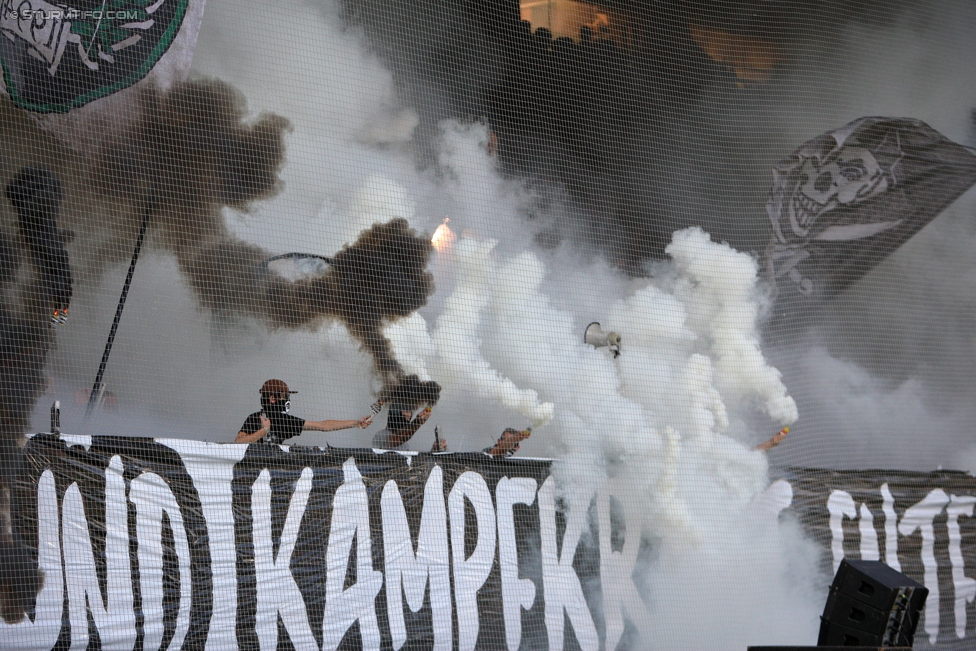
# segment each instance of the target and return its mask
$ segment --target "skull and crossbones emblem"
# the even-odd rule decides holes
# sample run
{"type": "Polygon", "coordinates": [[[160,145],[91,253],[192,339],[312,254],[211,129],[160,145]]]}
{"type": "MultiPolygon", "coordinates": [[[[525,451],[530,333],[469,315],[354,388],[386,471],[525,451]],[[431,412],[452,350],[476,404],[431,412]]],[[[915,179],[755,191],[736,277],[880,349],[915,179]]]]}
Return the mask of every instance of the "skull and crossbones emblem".
{"type": "Polygon", "coordinates": [[[799,171],[799,179],[789,203],[790,228],[797,236],[807,237],[812,227],[821,216],[839,207],[862,202],[883,192],[889,187],[883,170],[873,154],[863,147],[847,146],[840,149],[821,163],[816,157],[805,158],[799,171]]]}
{"type": "Polygon", "coordinates": [[[800,180],[789,202],[790,227],[797,236],[806,237],[819,218],[838,207],[861,202],[878,195],[888,189],[888,182],[874,154],[862,147],[843,147],[821,163],[816,157],[805,158],[799,172],[800,180]]]}

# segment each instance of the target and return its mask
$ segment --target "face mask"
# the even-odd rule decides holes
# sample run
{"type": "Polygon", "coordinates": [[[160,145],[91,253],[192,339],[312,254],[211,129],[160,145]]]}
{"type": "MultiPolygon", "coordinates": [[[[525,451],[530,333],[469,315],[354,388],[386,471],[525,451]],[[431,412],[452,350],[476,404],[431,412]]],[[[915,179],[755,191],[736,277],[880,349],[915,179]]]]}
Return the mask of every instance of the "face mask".
{"type": "Polygon", "coordinates": [[[287,413],[290,407],[290,400],[286,400],[282,401],[277,398],[275,403],[271,403],[270,396],[261,396],[261,405],[263,410],[268,413],[287,413]]]}

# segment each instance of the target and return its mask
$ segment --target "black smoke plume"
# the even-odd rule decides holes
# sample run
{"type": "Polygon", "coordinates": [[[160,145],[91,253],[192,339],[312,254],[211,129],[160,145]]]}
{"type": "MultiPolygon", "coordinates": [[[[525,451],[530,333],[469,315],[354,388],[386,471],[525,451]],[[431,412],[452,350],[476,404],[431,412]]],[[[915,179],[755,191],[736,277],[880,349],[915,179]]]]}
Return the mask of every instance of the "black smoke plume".
{"type": "Polygon", "coordinates": [[[154,88],[141,93],[138,117],[132,128],[120,131],[103,148],[92,166],[94,187],[129,204],[128,223],[117,226],[119,231],[135,233],[143,208],[152,196],[151,233],[155,244],[174,252],[180,268],[204,306],[225,315],[237,314],[256,318],[272,328],[310,328],[329,318],[339,318],[370,354],[386,392],[406,377],[381,329],[387,322],[406,316],[423,306],[433,291],[433,276],[425,270],[432,247],[428,238],[416,233],[402,218],[364,230],[356,242],[336,254],[331,269],[320,277],[291,282],[268,271],[263,261],[271,255],[260,247],[237,240],[228,232],[220,212],[224,206],[246,211],[254,201],[275,195],[282,187],[278,176],[285,157],[284,137],[290,127],[287,119],[266,113],[246,124],[246,105],[243,96],[224,82],[197,79],[174,87],[168,93],[154,88]]]}
{"type": "Polygon", "coordinates": [[[432,406],[436,405],[440,398],[441,388],[439,384],[433,381],[421,381],[417,375],[413,374],[406,377],[396,387],[382,395],[381,399],[388,403],[408,407],[412,410],[426,404],[432,406]]]}
{"type": "Polygon", "coordinates": [[[424,305],[433,290],[433,275],[425,271],[432,246],[427,239],[420,236],[401,218],[383,224],[377,224],[362,233],[355,243],[347,246],[334,257],[334,263],[329,271],[318,277],[291,282],[268,271],[262,263],[269,254],[257,247],[239,242],[226,241],[204,249],[183,267],[204,306],[221,313],[257,317],[271,327],[299,328],[313,327],[325,318],[339,318],[371,355],[386,392],[400,384],[406,376],[382,330],[384,323],[410,314],[424,305]]]}

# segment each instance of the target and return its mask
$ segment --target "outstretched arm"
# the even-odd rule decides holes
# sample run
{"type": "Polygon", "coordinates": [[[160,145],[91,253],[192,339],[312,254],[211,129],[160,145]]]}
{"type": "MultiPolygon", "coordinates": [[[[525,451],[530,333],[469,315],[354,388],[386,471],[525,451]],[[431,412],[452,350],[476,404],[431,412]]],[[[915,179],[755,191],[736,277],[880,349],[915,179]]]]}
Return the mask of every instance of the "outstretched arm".
{"type": "Polygon", "coordinates": [[[372,414],[361,419],[353,420],[336,420],[306,421],[304,425],[303,429],[307,431],[321,431],[325,432],[342,430],[357,427],[360,429],[364,429],[370,425],[372,421],[372,414]]]}
{"type": "Polygon", "coordinates": [[[424,410],[403,428],[391,433],[388,439],[388,445],[391,449],[399,447],[411,439],[420,427],[424,425],[431,415],[431,409],[424,410]]]}

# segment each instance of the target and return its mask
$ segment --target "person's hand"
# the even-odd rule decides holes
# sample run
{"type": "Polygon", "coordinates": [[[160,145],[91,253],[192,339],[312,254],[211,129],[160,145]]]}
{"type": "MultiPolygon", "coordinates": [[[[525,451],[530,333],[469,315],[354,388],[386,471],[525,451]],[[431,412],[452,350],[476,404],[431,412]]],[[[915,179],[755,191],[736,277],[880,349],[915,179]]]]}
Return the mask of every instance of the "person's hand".
{"type": "Polygon", "coordinates": [[[769,440],[754,447],[753,449],[757,451],[768,451],[779,445],[786,437],[790,433],[790,429],[788,426],[783,428],[769,440]]]}
{"type": "Polygon", "coordinates": [[[430,417],[432,413],[432,408],[426,407],[421,413],[416,416],[416,420],[424,424],[430,417]]]}
{"type": "Polygon", "coordinates": [[[499,443],[509,443],[518,444],[530,437],[532,431],[531,429],[521,430],[515,430],[510,428],[505,430],[499,440],[499,443]]]}
{"type": "Polygon", "coordinates": [[[356,426],[360,429],[366,429],[372,424],[373,416],[369,414],[369,416],[364,417],[359,420],[356,426]]]}
{"type": "Polygon", "coordinates": [[[443,439],[438,439],[432,446],[431,453],[446,452],[448,448],[446,441],[443,439]]]}
{"type": "Polygon", "coordinates": [[[271,432],[271,422],[267,416],[263,412],[259,414],[259,416],[262,426],[266,432],[271,432]]]}
{"type": "Polygon", "coordinates": [[[529,438],[532,432],[531,428],[524,430],[517,430],[511,435],[514,440],[519,443],[529,438]]]}

